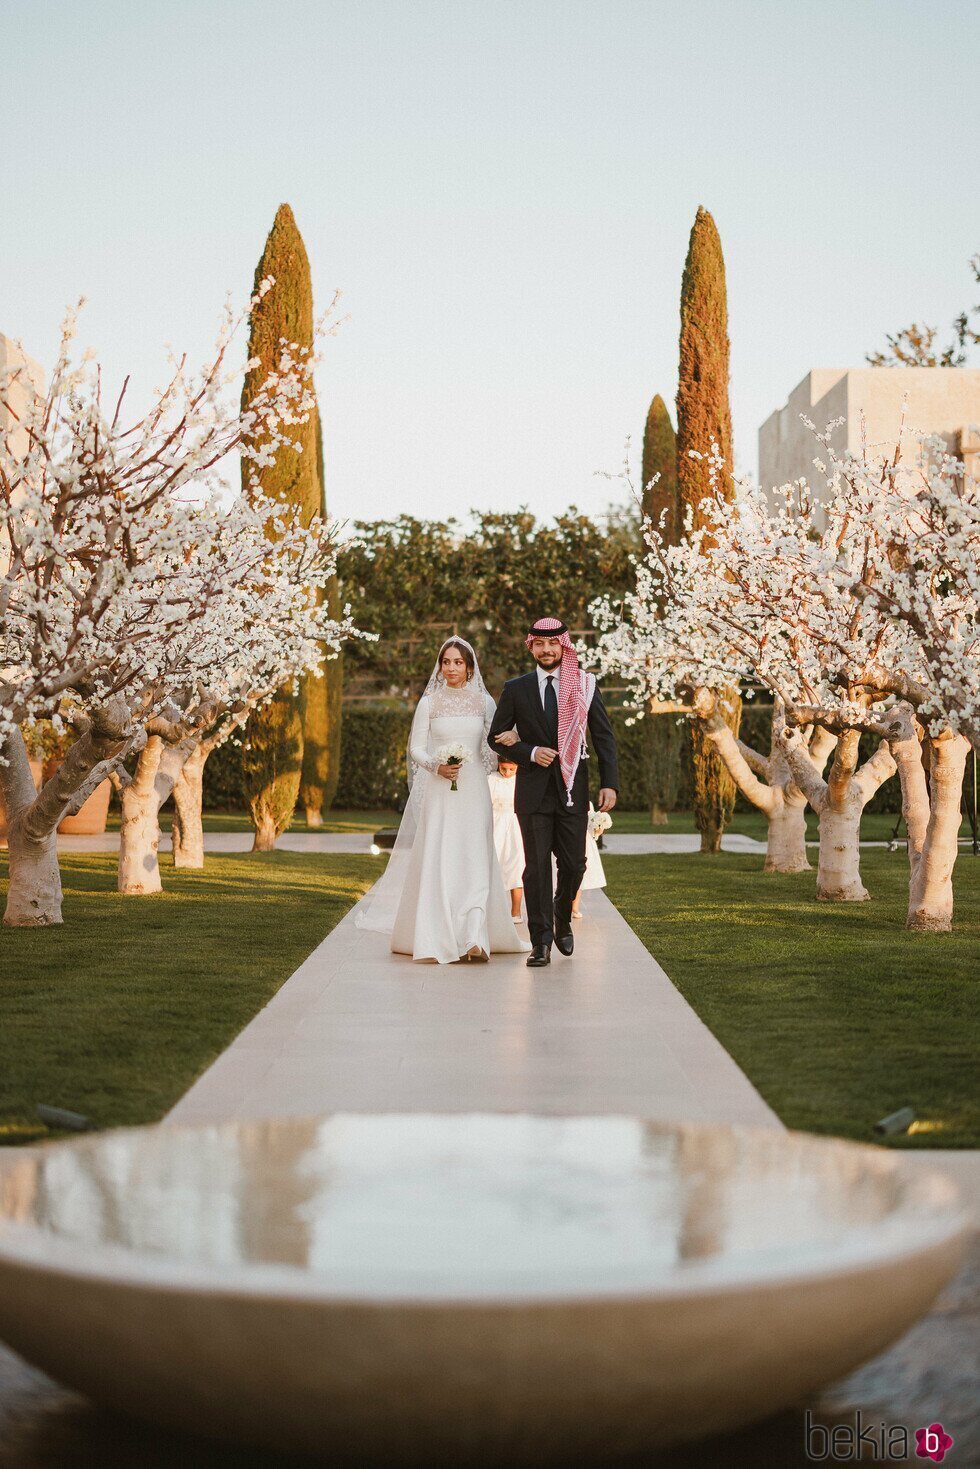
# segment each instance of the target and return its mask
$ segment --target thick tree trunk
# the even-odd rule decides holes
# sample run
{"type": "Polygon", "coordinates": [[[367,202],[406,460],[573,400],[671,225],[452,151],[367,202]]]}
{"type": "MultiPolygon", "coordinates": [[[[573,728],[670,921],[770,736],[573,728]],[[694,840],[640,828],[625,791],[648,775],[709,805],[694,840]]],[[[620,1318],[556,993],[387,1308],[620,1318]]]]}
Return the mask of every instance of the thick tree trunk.
{"type": "Polygon", "coordinates": [[[961,797],[966,758],[970,748],[969,741],[962,735],[950,733],[930,740],[930,808],[926,836],[921,856],[911,875],[907,928],[916,931],[946,932],[952,928],[953,898],[952,875],[958,852],[958,834],[961,818],[961,797]]]}
{"type": "Polygon", "coordinates": [[[267,809],[257,811],[253,809],[253,820],[255,827],[255,832],[252,851],[256,852],[275,851],[279,833],[276,821],[267,809]]]}
{"type": "Polygon", "coordinates": [[[61,885],[57,859],[57,825],[68,810],[76,809],[108,773],[110,763],[125,752],[129,738],[128,713],[121,703],[95,712],[89,729],[73,744],[53,775],[36,791],[22,734],[17,728],[2,746],[8,764],[0,767],[8,818],[9,880],[4,923],[10,926],[47,926],[61,923],[61,885]]]}
{"type": "Polygon", "coordinates": [[[9,763],[0,770],[8,823],[9,877],[7,901],[3,921],[5,925],[34,927],[56,925],[62,922],[62,890],[57,856],[56,827],[34,836],[25,827],[25,818],[37,798],[37,791],[22,734],[17,729],[5,743],[3,752],[9,763]]]}
{"type": "Polygon", "coordinates": [[[828,901],[864,901],[871,898],[860,877],[860,825],[864,805],[856,795],[851,799],[842,801],[838,807],[825,806],[819,813],[819,849],[816,894],[818,899],[828,901]]]}
{"type": "Polygon", "coordinates": [[[173,792],[174,810],[172,837],[174,866],[178,868],[201,869],[204,865],[204,837],[202,807],[204,769],[209,751],[202,745],[197,746],[184,764],[174,784],[173,792]]]}
{"type": "Polygon", "coordinates": [[[669,824],[669,819],[668,814],[664,806],[660,804],[654,804],[651,809],[650,820],[652,826],[665,826],[669,824]]]}
{"type": "Polygon", "coordinates": [[[158,858],[159,836],[159,800],[155,786],[163,750],[163,740],[158,736],[150,736],[138,760],[135,775],[121,790],[121,823],[117,886],[119,893],[134,895],[157,893],[162,890],[158,858]]]}
{"type": "Polygon", "coordinates": [[[841,735],[827,780],[818,774],[798,732],[789,729],[782,738],[787,760],[796,783],[819,815],[819,849],[816,897],[826,901],[866,901],[870,896],[860,877],[860,823],[864,808],[882,782],[896,771],[896,764],[885,740],[860,770],[856,769],[860,732],[850,728],[841,735]]]}
{"type": "Polygon", "coordinates": [[[305,810],[305,817],[307,826],[311,828],[317,828],[322,827],[323,822],[322,811],[321,809],[307,806],[305,810]]]}
{"type": "Polygon", "coordinates": [[[738,789],[767,819],[767,851],[764,869],[765,873],[793,873],[808,870],[810,866],[806,851],[806,799],[793,777],[779,738],[785,722],[778,701],[774,713],[770,756],[766,758],[737,739],[729,725],[716,710],[714,696],[708,691],[699,689],[694,699],[695,716],[703,726],[705,739],[711,743],[738,789]]]}
{"type": "Polygon", "coordinates": [[[774,803],[772,812],[768,813],[767,848],[764,873],[794,873],[811,870],[806,850],[806,801],[802,797],[790,800],[781,792],[782,798],[774,803]]]}
{"type": "Polygon", "coordinates": [[[149,736],[138,760],[134,776],[121,785],[122,816],[117,886],[119,892],[129,895],[153,894],[162,890],[158,853],[160,835],[159,812],[163,803],[170,795],[182,768],[198,742],[193,737],[167,744],[158,734],[149,736]]]}

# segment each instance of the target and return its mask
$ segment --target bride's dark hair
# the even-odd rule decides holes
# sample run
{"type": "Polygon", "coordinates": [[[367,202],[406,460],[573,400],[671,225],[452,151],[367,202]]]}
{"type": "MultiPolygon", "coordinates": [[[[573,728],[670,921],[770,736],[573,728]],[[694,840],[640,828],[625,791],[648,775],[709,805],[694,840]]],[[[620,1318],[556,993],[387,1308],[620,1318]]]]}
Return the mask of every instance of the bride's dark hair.
{"type": "Polygon", "coordinates": [[[469,647],[456,638],[449,638],[441,649],[439,656],[439,667],[441,672],[443,660],[448,650],[455,649],[462,655],[467,669],[467,681],[473,677],[475,670],[475,662],[473,654],[469,647]]]}

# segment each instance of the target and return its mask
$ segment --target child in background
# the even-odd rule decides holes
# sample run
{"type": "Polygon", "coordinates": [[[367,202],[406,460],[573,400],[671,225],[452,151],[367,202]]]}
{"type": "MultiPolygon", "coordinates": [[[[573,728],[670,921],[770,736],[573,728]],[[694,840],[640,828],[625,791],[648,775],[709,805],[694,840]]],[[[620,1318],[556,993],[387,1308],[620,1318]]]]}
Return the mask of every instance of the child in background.
{"type": "Polygon", "coordinates": [[[513,920],[520,923],[523,891],[523,875],[525,859],[519,823],[514,810],[515,780],[517,769],[516,763],[500,758],[497,771],[488,777],[492,799],[495,847],[505,887],[510,888],[513,920]]]}
{"type": "Polygon", "coordinates": [[[581,894],[584,890],[604,887],[606,882],[600,854],[597,844],[597,837],[611,826],[611,817],[606,813],[598,813],[590,801],[586,847],[587,867],[581,886],[573,901],[572,912],[572,919],[582,919],[581,894]]]}

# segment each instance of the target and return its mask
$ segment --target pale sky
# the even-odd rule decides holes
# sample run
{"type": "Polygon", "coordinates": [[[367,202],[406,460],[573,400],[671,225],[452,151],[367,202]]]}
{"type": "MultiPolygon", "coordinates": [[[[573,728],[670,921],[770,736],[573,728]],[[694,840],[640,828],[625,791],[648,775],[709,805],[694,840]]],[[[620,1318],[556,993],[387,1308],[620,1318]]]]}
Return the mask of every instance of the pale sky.
{"type": "Polygon", "coordinates": [[[628,433],[637,449],[649,400],[658,391],[672,404],[676,381],[679,285],[691,222],[701,202],[715,214],[727,260],[736,456],[742,469],[755,470],[757,427],[811,367],[852,366],[915,316],[943,327],[976,296],[966,261],[980,246],[977,162],[980,8],[971,0],[728,0],[356,0],[154,0],[34,0],[24,7],[5,0],[0,227],[0,330],[49,363],[64,305],[86,294],[80,339],[96,346],[111,381],[130,371],[142,389],[162,378],[165,343],[204,359],[227,291],[243,302],[278,203],[291,203],[308,246],[319,307],[340,287],[350,320],[327,346],[317,383],[324,417],[328,505],[339,516],[446,515],[473,507],[602,510],[611,489],[594,471],[618,469],[628,433]]]}

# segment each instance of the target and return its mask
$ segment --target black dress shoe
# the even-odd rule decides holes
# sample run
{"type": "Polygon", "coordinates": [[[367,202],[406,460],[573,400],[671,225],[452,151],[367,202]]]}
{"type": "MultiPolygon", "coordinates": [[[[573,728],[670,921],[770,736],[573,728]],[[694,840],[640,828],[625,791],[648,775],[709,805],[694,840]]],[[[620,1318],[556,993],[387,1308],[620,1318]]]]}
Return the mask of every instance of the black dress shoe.
{"type": "Polygon", "coordinates": [[[551,961],[550,950],[550,945],[546,944],[535,944],[526,962],[527,967],[543,967],[549,965],[551,961]]]}
{"type": "Polygon", "coordinates": [[[572,955],[574,948],[574,937],[571,931],[565,934],[556,934],[554,942],[560,953],[567,957],[572,955]]]}

